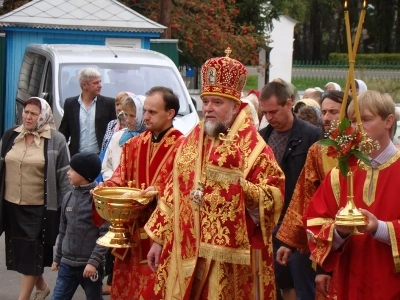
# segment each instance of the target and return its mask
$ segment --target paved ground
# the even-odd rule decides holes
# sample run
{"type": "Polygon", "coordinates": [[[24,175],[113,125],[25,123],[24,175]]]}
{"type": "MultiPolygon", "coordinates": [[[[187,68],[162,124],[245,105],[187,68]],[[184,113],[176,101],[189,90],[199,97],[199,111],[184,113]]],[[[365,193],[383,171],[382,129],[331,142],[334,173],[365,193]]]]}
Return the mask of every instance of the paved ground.
{"type": "MultiPolygon", "coordinates": [[[[11,271],[6,271],[5,260],[5,254],[4,233],[0,238],[0,300],[14,300],[18,298],[19,292],[20,276],[17,272],[11,271]]],[[[51,290],[54,288],[57,276],[57,272],[52,272],[50,268],[45,268],[44,276],[51,290]]],[[[73,299],[76,300],[85,300],[86,298],[83,289],[79,287],[73,299]]],[[[105,296],[104,299],[108,300],[110,296],[105,296]]],[[[46,299],[51,299],[51,295],[46,299]]]]}

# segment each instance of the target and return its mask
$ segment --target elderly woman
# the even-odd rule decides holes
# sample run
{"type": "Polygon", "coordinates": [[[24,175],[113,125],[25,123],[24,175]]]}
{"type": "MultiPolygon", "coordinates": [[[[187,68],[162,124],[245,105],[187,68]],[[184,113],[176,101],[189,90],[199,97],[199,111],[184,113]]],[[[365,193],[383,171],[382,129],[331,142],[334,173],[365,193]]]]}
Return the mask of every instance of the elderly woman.
{"type": "Polygon", "coordinates": [[[37,286],[33,299],[38,300],[46,298],[50,292],[49,288],[42,275],[45,266],[51,266],[53,258],[53,248],[58,233],[59,223],[59,208],[63,197],[70,189],[69,181],[67,175],[69,160],[69,152],[64,136],[56,130],[51,109],[47,102],[40,98],[32,97],[25,102],[22,116],[23,122],[21,126],[10,128],[4,134],[0,143],[1,155],[0,190],[1,194],[0,209],[0,233],[5,232],[7,269],[16,271],[22,274],[21,285],[19,300],[29,300],[34,287],[37,286]]]}
{"type": "Polygon", "coordinates": [[[138,135],[144,131],[145,127],[143,119],[143,107],[145,96],[135,96],[130,97],[126,98],[122,105],[122,109],[127,127],[113,134],[106,151],[102,164],[102,168],[101,173],[104,181],[109,180],[113,174],[115,170],[119,164],[123,145],[131,138],[138,135]]]}
{"type": "MultiPolygon", "coordinates": [[[[109,122],[107,126],[106,132],[104,136],[101,151],[101,153],[104,153],[111,139],[112,135],[120,130],[122,128],[119,128],[117,118],[116,119],[109,122]]],[[[122,110],[122,105],[124,102],[126,98],[135,96],[134,95],[134,94],[130,92],[119,92],[116,97],[115,100],[116,117],[118,117],[118,116],[122,110]]]]}
{"type": "MultiPolygon", "coordinates": [[[[101,171],[102,181],[108,180],[112,175],[119,164],[122,147],[130,138],[139,134],[145,130],[145,126],[143,120],[143,107],[145,96],[137,96],[129,92],[123,92],[118,94],[116,98],[122,101],[120,107],[118,108],[124,117],[127,126],[128,127],[114,133],[110,139],[106,142],[107,144],[104,150],[104,156],[102,162],[102,169],[101,171]]],[[[113,275],[113,262],[114,258],[111,254],[111,250],[107,252],[106,258],[105,271],[108,276],[106,284],[103,285],[103,295],[110,295],[113,275]]],[[[108,125],[112,128],[110,125],[112,121],[108,125]]]]}

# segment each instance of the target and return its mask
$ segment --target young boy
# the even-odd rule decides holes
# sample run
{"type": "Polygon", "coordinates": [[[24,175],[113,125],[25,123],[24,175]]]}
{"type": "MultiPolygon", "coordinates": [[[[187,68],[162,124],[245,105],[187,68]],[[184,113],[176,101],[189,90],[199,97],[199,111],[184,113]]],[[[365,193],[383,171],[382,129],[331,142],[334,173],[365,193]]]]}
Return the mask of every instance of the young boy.
{"type": "Polygon", "coordinates": [[[70,170],[67,172],[70,182],[73,186],[73,190],[64,197],[61,209],[61,216],[60,227],[55,257],[52,266],[53,271],[59,271],[53,295],[52,300],[71,300],[79,284],[85,290],[86,298],[95,300],[102,299],[102,278],[104,258],[107,248],[96,244],[96,240],[107,232],[109,224],[106,222],[100,227],[96,227],[92,221],[92,204],[90,191],[98,185],[94,180],[100,172],[101,168],[101,163],[97,154],[91,153],[78,153],[73,156],[70,162],[70,170]]]}

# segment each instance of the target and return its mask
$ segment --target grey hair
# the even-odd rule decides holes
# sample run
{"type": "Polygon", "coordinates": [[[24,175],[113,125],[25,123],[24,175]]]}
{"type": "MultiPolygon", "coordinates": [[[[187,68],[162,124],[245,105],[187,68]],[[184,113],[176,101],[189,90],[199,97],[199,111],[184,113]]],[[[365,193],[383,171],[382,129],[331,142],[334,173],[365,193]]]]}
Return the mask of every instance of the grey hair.
{"type": "Polygon", "coordinates": [[[82,83],[87,81],[91,78],[101,78],[101,74],[97,69],[91,68],[85,68],[80,70],[78,76],[79,84],[83,84],[82,83]]]}

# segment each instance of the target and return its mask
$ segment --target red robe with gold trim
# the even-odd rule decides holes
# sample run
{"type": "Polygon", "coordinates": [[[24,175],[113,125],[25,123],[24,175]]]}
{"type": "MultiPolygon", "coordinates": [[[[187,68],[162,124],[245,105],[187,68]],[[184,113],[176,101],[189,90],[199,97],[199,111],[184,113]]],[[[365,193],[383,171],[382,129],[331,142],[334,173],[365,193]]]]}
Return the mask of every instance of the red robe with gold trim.
{"type": "Polygon", "coordinates": [[[332,244],[334,232],[334,218],[340,207],[345,207],[347,200],[347,183],[345,178],[339,174],[338,168],[333,169],[328,175],[312,199],[308,207],[303,219],[310,233],[308,234],[311,257],[327,271],[334,271],[332,279],[335,283],[329,291],[331,299],[346,300],[380,300],[400,299],[400,259],[398,250],[400,246],[400,202],[396,196],[398,192],[396,182],[400,182],[400,151],[397,154],[376,169],[364,166],[354,174],[354,200],[356,207],[368,210],[379,219],[387,223],[390,237],[391,245],[386,244],[375,239],[371,234],[367,233],[360,235],[351,235],[339,249],[333,251],[332,244]]]}
{"type": "MultiPolygon", "coordinates": [[[[132,181],[132,187],[139,188],[153,186],[161,193],[164,188],[166,179],[172,171],[173,163],[178,146],[183,141],[183,136],[181,132],[172,127],[165,135],[159,143],[154,143],[151,141],[152,133],[147,131],[131,139],[124,145],[122,150],[120,164],[112,176],[106,183],[107,186],[128,186],[128,182],[132,181]]],[[[147,264],[147,254],[151,246],[152,241],[142,228],[156,207],[156,201],[153,201],[146,209],[141,212],[141,216],[138,222],[138,226],[133,233],[133,238],[140,242],[138,246],[127,249],[114,249],[113,253],[116,257],[114,265],[113,279],[111,293],[111,299],[121,300],[122,299],[138,299],[142,289],[148,286],[148,282],[154,280],[154,276],[147,264]]]]}
{"type": "Polygon", "coordinates": [[[337,165],[337,160],[331,158],[326,155],[326,148],[316,143],[309,148],[306,160],[295,187],[293,195],[286,213],[280,228],[277,234],[277,238],[286,244],[293,247],[304,250],[308,250],[308,244],[306,232],[302,220],[303,215],[306,210],[309,203],[328,172],[337,165]]]}
{"type": "MultiPolygon", "coordinates": [[[[308,242],[306,232],[303,223],[303,215],[306,210],[309,203],[328,172],[337,165],[337,160],[331,158],[326,155],[326,147],[322,146],[315,142],[309,149],[304,166],[296,184],[292,198],[279,230],[277,234],[277,238],[288,245],[304,251],[308,251],[308,242]]],[[[326,299],[320,292],[316,291],[315,299],[326,299]]]]}
{"type": "Polygon", "coordinates": [[[150,287],[142,299],[227,299],[275,299],[276,294],[273,265],[271,233],[279,217],[283,203],[284,175],[275,160],[272,152],[258,133],[248,116],[249,108],[243,103],[241,109],[228,134],[234,141],[230,143],[205,135],[203,129],[203,121],[190,133],[178,151],[173,172],[165,190],[165,197],[158,202],[157,208],[146,225],[145,230],[153,240],[164,245],[156,275],[155,285],[150,287]],[[198,190],[200,181],[204,186],[201,205],[197,205],[190,196],[191,192],[198,190]],[[260,226],[256,226],[247,211],[259,208],[260,226]]]}

